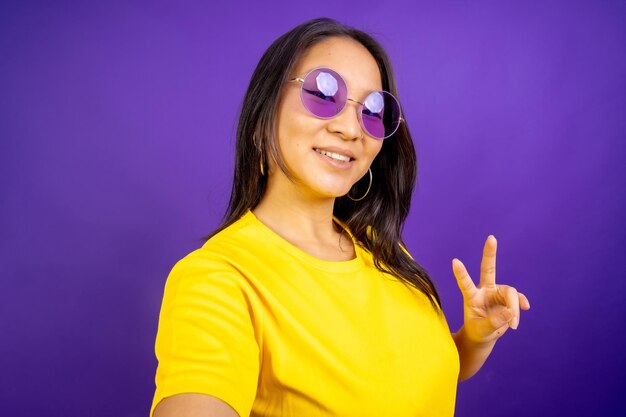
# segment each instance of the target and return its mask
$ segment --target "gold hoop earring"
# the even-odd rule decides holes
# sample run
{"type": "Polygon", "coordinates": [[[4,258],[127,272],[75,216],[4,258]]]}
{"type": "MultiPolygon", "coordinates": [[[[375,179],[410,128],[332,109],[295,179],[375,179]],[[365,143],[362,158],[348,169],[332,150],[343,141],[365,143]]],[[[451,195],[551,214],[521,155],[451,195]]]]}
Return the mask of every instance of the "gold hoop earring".
{"type": "Polygon", "coordinates": [[[263,158],[261,154],[260,163],[260,170],[261,176],[265,176],[263,160],[263,158]]]}
{"type": "Polygon", "coordinates": [[[365,194],[362,196],[356,199],[350,196],[349,193],[345,195],[351,200],[357,202],[363,200],[368,194],[371,188],[373,180],[373,176],[372,173],[371,168],[368,168],[369,176],[369,182],[368,187],[365,194]]]}

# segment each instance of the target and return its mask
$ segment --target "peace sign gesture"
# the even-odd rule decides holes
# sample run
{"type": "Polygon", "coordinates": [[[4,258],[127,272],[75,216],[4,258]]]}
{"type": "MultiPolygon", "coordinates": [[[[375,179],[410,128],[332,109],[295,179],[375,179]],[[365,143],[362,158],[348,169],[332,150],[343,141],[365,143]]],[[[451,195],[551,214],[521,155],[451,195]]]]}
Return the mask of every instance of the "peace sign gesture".
{"type": "Polygon", "coordinates": [[[503,335],[509,328],[517,329],[520,318],[520,308],[527,311],[530,307],[528,298],[511,286],[496,284],[496,258],[497,242],[494,236],[490,235],[485,242],[481,264],[480,279],[478,287],[475,285],[462,262],[456,258],[452,262],[453,271],[464,299],[464,328],[465,336],[474,343],[481,344],[493,342],[503,335]]]}

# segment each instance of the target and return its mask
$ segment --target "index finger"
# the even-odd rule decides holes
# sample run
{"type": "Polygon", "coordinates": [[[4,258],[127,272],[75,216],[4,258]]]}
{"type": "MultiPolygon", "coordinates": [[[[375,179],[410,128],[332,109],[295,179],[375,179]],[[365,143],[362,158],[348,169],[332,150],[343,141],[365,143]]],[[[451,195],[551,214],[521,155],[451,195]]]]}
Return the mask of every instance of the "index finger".
{"type": "Polygon", "coordinates": [[[477,292],[477,289],[471,278],[468,273],[465,267],[461,261],[455,258],[452,263],[453,272],[457,280],[457,283],[465,300],[469,300],[473,298],[477,292]]]}
{"type": "Polygon", "coordinates": [[[493,235],[489,235],[485,243],[483,251],[483,256],[481,262],[480,287],[495,287],[496,283],[496,263],[497,241],[493,235]]]}

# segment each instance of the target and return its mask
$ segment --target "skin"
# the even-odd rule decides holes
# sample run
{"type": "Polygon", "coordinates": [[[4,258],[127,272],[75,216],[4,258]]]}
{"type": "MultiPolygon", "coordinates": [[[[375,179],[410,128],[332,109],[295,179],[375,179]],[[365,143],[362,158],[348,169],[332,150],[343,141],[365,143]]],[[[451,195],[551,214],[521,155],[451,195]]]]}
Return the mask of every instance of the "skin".
{"type": "MultiPolygon", "coordinates": [[[[340,240],[341,232],[333,225],[332,216],[335,198],[346,194],[357,181],[363,177],[382,147],[382,142],[368,135],[361,127],[358,116],[358,104],[349,100],[340,115],[331,119],[319,119],[311,115],[302,105],[300,95],[300,82],[289,82],[284,85],[277,114],[277,138],[283,159],[295,180],[289,179],[270,159],[267,188],[260,202],[252,211],[260,220],[283,238],[304,251],[321,259],[336,261],[351,259],[355,256],[352,242],[347,239],[340,240]],[[338,168],[327,158],[314,150],[319,148],[351,156],[350,166],[338,168]]],[[[322,66],[332,68],[346,80],[349,98],[362,101],[374,90],[382,90],[382,82],[376,61],[362,45],[350,38],[330,38],[311,47],[301,58],[294,68],[292,77],[302,77],[313,68],[322,66]]]]}
{"type": "MultiPolygon", "coordinates": [[[[267,186],[262,199],[253,212],[261,221],[275,232],[300,249],[321,259],[340,261],[355,258],[354,248],[350,239],[341,239],[343,233],[334,226],[332,219],[334,199],[347,193],[356,182],[367,173],[368,168],[382,147],[382,142],[367,135],[361,128],[357,113],[358,107],[356,103],[349,101],[341,113],[333,119],[317,119],[304,108],[300,99],[300,83],[290,82],[283,86],[277,116],[277,137],[283,159],[296,181],[290,180],[270,159],[267,186]],[[337,148],[352,155],[354,160],[348,169],[338,169],[322,158],[315,148],[337,148]]],[[[330,38],[311,47],[300,59],[295,68],[291,78],[302,77],[312,68],[323,66],[331,68],[341,74],[348,85],[348,97],[361,101],[372,91],[382,89],[382,83],[376,62],[366,49],[355,41],[343,38],[330,38]]],[[[153,417],[237,417],[237,413],[228,405],[219,399],[209,395],[185,393],[172,396],[161,401],[154,411],[153,417]]]]}
{"type": "MultiPolygon", "coordinates": [[[[341,261],[355,258],[354,248],[350,239],[342,239],[342,233],[332,221],[334,199],[346,194],[357,181],[363,177],[382,146],[382,141],[372,138],[361,128],[357,113],[359,105],[350,101],[337,117],[330,119],[316,119],[302,105],[299,94],[300,82],[289,82],[283,86],[277,116],[277,135],[282,157],[295,180],[289,179],[277,166],[275,161],[269,160],[269,167],[267,188],[259,204],[252,210],[258,219],[293,245],[318,258],[333,261],[341,261]],[[352,156],[352,161],[346,166],[337,167],[314,149],[329,149],[352,156]]],[[[459,380],[467,379],[477,372],[486,360],[497,340],[510,328],[516,329],[519,324],[520,311],[530,308],[528,299],[514,288],[495,283],[496,239],[490,235],[485,244],[481,266],[480,283],[476,286],[462,263],[458,259],[453,260],[453,271],[464,298],[464,326],[452,336],[458,348],[461,366],[459,380]]],[[[380,90],[382,86],[379,70],[373,57],[361,44],[349,38],[330,38],[311,47],[299,60],[291,77],[302,77],[313,68],[323,66],[337,71],[346,81],[350,98],[361,102],[372,90],[380,90]]],[[[175,395],[165,399],[155,408],[154,417],[237,417],[237,413],[226,403],[209,395],[188,393],[175,395]]]]}
{"type": "Polygon", "coordinates": [[[485,242],[481,264],[479,286],[475,285],[462,262],[456,258],[452,262],[452,268],[464,300],[464,325],[453,337],[458,349],[460,360],[460,369],[459,380],[463,381],[474,375],[482,366],[491,352],[497,340],[510,328],[517,330],[520,320],[520,310],[530,310],[530,303],[526,296],[509,286],[496,284],[496,262],[497,242],[494,236],[490,235],[485,242]]]}

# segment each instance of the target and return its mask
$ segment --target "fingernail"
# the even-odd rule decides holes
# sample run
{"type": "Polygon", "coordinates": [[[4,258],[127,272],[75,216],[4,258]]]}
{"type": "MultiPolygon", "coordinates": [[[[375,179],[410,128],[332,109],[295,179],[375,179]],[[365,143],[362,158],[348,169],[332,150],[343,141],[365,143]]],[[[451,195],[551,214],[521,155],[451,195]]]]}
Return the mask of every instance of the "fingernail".
{"type": "Polygon", "coordinates": [[[511,321],[511,326],[515,331],[518,327],[519,321],[518,317],[514,317],[511,321]]]}

